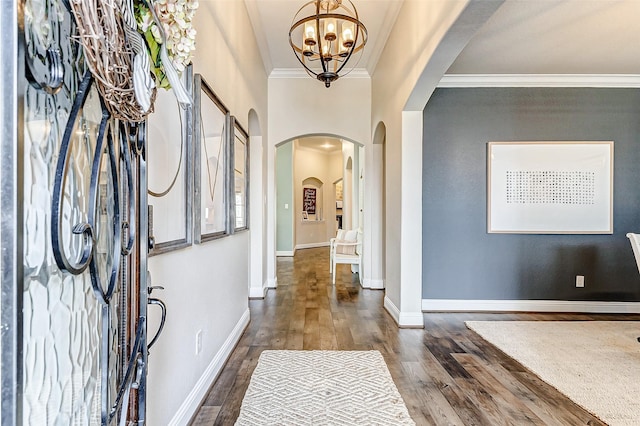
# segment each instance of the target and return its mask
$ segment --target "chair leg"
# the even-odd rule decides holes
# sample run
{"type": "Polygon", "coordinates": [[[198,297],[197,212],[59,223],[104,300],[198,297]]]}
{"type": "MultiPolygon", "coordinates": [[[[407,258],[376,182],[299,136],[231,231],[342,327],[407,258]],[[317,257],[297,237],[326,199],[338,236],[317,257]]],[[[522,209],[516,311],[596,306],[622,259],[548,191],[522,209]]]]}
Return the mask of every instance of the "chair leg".
{"type": "Polygon", "coordinates": [[[332,284],[335,285],[336,278],[337,272],[337,266],[334,261],[334,263],[332,263],[332,284]]]}

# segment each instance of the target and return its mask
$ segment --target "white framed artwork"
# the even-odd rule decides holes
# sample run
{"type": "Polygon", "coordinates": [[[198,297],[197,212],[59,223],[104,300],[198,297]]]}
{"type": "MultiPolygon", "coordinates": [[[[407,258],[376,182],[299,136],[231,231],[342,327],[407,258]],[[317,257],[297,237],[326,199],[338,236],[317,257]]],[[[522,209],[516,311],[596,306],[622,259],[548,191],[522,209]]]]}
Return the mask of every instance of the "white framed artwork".
{"type": "Polygon", "coordinates": [[[553,142],[489,142],[487,158],[488,163],[487,184],[487,229],[489,233],[547,234],[613,234],[613,175],[614,141],[558,141],[553,142]]]}

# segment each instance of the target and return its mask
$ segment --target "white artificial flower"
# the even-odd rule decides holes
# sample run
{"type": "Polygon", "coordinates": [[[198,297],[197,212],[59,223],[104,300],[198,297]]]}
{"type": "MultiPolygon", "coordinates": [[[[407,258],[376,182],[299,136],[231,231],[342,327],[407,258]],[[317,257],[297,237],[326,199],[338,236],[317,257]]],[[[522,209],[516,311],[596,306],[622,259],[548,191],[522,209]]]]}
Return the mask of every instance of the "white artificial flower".
{"type": "MultiPolygon", "coordinates": [[[[197,0],[156,0],[153,4],[159,19],[163,26],[166,39],[164,42],[168,52],[171,61],[178,72],[182,72],[191,61],[195,47],[196,31],[193,27],[192,21],[199,4],[197,0]]],[[[151,21],[151,16],[146,14],[139,18],[141,30],[144,32],[149,29],[156,40],[161,43],[159,30],[151,21]]]]}
{"type": "Polygon", "coordinates": [[[140,20],[139,25],[142,32],[146,32],[153,23],[153,18],[150,12],[146,10],[144,14],[140,16],[140,20]]]}

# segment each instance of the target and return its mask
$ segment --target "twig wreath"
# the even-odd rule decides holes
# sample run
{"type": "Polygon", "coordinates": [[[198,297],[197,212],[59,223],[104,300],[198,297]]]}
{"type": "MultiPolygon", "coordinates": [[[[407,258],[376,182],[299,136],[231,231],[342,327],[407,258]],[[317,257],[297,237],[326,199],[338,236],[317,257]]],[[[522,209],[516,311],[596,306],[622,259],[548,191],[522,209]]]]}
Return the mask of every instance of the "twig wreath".
{"type": "Polygon", "coordinates": [[[159,0],[155,3],[148,0],[70,0],[71,8],[78,27],[80,41],[83,46],[87,65],[96,79],[97,86],[112,117],[131,122],[142,122],[153,109],[156,87],[172,88],[180,105],[191,105],[191,98],[183,86],[176,68],[181,71],[190,63],[195,45],[195,32],[191,23],[199,2],[184,0],[159,0]]]}

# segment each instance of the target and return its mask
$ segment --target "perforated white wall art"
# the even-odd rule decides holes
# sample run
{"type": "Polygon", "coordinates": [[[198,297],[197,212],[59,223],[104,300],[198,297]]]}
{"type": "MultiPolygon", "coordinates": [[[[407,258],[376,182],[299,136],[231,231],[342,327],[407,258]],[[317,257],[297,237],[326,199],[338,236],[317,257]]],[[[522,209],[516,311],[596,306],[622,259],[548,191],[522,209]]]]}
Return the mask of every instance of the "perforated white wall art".
{"type": "Polygon", "coordinates": [[[569,204],[576,205],[595,204],[595,173],[591,171],[557,171],[553,170],[543,171],[516,171],[506,170],[506,200],[508,204],[514,203],[527,204],[569,204]]]}

